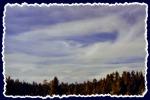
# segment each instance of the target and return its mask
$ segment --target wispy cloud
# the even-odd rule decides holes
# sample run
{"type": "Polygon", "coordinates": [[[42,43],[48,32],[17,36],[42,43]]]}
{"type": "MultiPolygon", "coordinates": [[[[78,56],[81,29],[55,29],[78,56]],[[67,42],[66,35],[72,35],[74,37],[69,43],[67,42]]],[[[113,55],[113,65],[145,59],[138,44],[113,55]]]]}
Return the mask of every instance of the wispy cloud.
{"type": "Polygon", "coordinates": [[[51,78],[57,75],[61,81],[65,81],[72,82],[76,81],[81,82],[88,79],[96,78],[105,76],[106,74],[117,70],[121,72],[124,70],[144,70],[144,57],[146,56],[144,35],[145,31],[145,19],[146,15],[145,6],[137,5],[132,5],[128,6],[75,6],[71,7],[67,6],[35,7],[26,7],[28,6],[20,7],[7,7],[5,22],[6,22],[5,54],[6,70],[6,74],[13,76],[13,77],[28,81],[40,81],[51,78]]]}

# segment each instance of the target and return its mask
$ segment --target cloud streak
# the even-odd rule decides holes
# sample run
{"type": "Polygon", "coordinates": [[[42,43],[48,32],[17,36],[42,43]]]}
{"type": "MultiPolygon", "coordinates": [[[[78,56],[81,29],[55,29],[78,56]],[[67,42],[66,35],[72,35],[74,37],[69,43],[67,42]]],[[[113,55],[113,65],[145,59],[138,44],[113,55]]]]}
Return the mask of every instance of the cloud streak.
{"type": "Polygon", "coordinates": [[[99,78],[103,77],[107,74],[116,70],[120,72],[120,73],[125,70],[131,71],[132,70],[140,70],[144,71],[144,58],[146,55],[145,46],[146,42],[144,38],[145,28],[145,16],[146,18],[145,6],[137,5],[131,5],[129,6],[77,6],[71,7],[67,6],[37,7],[23,7],[19,9],[16,5],[16,7],[7,7],[6,16],[5,20],[6,24],[5,53],[4,52],[5,58],[6,74],[10,75],[15,78],[17,78],[31,82],[31,81],[35,81],[40,82],[45,79],[51,79],[55,76],[59,77],[60,81],[73,82],[77,81],[80,82],[94,78],[99,78]]]}

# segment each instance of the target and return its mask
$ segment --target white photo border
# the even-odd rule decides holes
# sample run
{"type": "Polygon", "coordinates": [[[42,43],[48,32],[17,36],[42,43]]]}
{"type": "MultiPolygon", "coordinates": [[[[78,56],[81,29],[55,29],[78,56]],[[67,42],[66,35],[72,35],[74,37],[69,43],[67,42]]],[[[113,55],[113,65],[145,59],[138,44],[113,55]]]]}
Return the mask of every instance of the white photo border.
{"type": "Polygon", "coordinates": [[[148,13],[148,4],[144,3],[134,2],[130,3],[124,2],[126,3],[116,3],[112,4],[108,3],[74,3],[70,4],[60,3],[50,3],[48,4],[44,3],[38,4],[39,3],[29,4],[25,2],[20,4],[19,3],[15,3],[11,4],[12,3],[8,3],[4,6],[3,17],[3,34],[2,45],[3,45],[2,49],[2,53],[3,69],[3,74],[4,78],[3,81],[4,83],[3,94],[5,97],[18,98],[40,98],[44,99],[49,98],[58,98],[62,99],[60,98],[76,97],[107,97],[105,96],[113,97],[117,97],[115,98],[122,97],[144,97],[148,91],[147,84],[147,68],[148,70],[147,64],[147,60],[149,59],[147,59],[149,54],[148,53],[148,48],[147,33],[147,29],[148,13]],[[142,95],[118,95],[104,94],[100,94],[84,95],[61,95],[63,96],[55,95],[52,96],[48,95],[44,97],[42,96],[31,96],[27,95],[23,96],[16,95],[16,96],[11,95],[7,95],[5,94],[6,90],[6,84],[5,69],[4,52],[4,47],[5,49],[4,42],[5,37],[6,31],[5,33],[6,28],[5,25],[6,24],[5,21],[6,14],[5,16],[6,11],[6,7],[9,6],[14,7],[12,6],[17,6],[21,7],[26,6],[36,6],[41,7],[45,6],[43,7],[58,6],[82,6],[80,5],[84,6],[86,5],[93,6],[98,5],[115,6],[122,5],[120,6],[133,5],[142,5],[146,6],[145,11],[146,11],[145,22],[145,43],[146,41],[145,49],[146,53],[145,62],[145,90],[142,95]]]}

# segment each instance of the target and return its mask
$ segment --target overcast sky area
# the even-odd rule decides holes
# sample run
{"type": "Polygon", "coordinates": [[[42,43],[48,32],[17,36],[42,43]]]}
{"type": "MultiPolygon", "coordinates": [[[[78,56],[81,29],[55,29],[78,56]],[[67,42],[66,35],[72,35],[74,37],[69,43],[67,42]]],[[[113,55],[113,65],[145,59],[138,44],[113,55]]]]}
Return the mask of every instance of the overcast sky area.
{"type": "Polygon", "coordinates": [[[59,81],[68,82],[70,83],[75,81],[80,82],[91,80],[94,78],[99,79],[106,76],[106,75],[115,71],[121,72],[124,71],[129,71],[133,70],[138,71],[145,71],[145,59],[146,53],[145,49],[146,45],[145,36],[144,37],[145,31],[146,7],[145,5],[108,6],[108,5],[91,6],[87,6],[52,6],[48,7],[44,6],[43,7],[35,6],[25,6],[21,7],[17,6],[12,7],[8,6],[6,8],[6,15],[5,19],[6,27],[4,56],[5,64],[5,72],[6,76],[10,76],[15,79],[23,80],[29,82],[35,81],[36,82],[41,82],[45,79],[52,80],[54,76],[58,77],[59,81]]]}

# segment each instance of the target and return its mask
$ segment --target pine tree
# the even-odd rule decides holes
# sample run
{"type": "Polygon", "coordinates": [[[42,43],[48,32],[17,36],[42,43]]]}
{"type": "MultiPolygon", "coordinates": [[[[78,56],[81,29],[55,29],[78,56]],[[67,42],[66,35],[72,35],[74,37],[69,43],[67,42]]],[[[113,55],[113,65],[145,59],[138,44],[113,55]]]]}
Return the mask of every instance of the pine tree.
{"type": "Polygon", "coordinates": [[[58,77],[54,77],[54,79],[50,82],[50,86],[51,92],[50,90],[50,95],[53,95],[56,94],[54,95],[58,94],[58,88],[59,82],[57,78],[58,77]]]}

